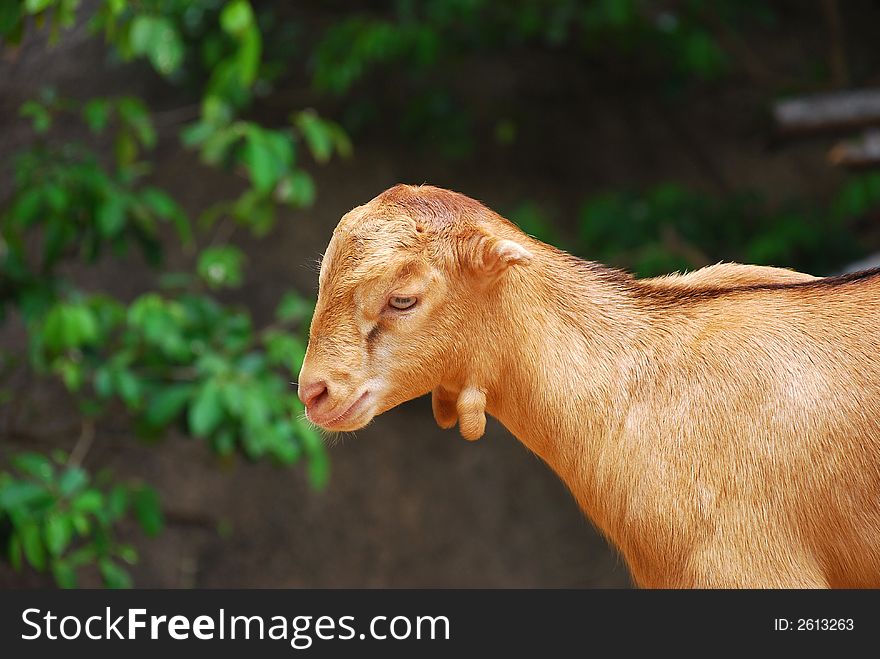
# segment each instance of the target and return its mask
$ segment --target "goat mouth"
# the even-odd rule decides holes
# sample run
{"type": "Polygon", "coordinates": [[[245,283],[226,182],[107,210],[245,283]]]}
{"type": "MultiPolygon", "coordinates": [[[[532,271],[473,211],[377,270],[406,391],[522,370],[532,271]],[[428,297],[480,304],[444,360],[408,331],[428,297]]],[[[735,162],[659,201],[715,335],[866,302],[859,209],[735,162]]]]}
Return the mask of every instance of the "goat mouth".
{"type": "Polygon", "coordinates": [[[308,419],[320,427],[330,430],[336,430],[341,429],[340,426],[344,426],[348,420],[362,408],[364,403],[369,396],[370,391],[365,391],[350,405],[340,414],[333,415],[333,413],[327,415],[323,417],[316,417],[306,408],[306,414],[308,419]]]}

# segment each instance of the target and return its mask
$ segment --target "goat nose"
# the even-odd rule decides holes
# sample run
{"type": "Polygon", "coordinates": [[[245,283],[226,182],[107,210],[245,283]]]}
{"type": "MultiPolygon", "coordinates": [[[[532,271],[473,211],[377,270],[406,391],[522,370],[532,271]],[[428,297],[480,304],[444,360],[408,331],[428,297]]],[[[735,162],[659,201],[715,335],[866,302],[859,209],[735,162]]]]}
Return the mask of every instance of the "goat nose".
{"type": "Polygon", "coordinates": [[[319,380],[313,382],[301,383],[298,389],[298,396],[305,406],[308,407],[327,393],[327,383],[323,380],[319,380]]]}

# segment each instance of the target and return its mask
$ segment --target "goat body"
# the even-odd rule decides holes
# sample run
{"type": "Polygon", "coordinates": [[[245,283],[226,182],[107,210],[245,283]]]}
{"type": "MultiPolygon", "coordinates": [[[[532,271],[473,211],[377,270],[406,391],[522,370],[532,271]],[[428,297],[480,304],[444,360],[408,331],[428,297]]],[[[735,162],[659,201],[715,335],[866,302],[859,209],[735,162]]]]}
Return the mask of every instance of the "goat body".
{"type": "Polygon", "coordinates": [[[571,256],[530,237],[477,202],[456,193],[429,187],[397,186],[342,218],[322,265],[321,288],[300,383],[323,382],[321,396],[304,396],[310,418],[330,429],[352,429],[405,400],[432,391],[434,416],[443,428],[458,423],[465,438],[478,439],[490,413],[559,474],[589,518],[621,550],[636,583],[648,587],[879,587],[880,579],[880,270],[824,279],[777,268],[721,264],[692,273],[644,280],[571,256]],[[401,314],[384,304],[388,295],[403,292],[419,303],[401,314]]]}

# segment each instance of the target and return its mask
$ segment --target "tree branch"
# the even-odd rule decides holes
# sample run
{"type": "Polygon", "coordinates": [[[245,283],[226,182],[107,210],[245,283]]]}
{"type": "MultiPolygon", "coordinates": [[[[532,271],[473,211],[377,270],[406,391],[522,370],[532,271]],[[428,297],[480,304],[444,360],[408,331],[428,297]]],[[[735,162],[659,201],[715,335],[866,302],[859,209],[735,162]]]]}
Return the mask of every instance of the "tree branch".
{"type": "Polygon", "coordinates": [[[80,435],[68,459],[68,465],[77,467],[81,465],[85,457],[88,453],[93,443],[95,436],[95,424],[93,419],[87,418],[82,419],[80,435]]]}

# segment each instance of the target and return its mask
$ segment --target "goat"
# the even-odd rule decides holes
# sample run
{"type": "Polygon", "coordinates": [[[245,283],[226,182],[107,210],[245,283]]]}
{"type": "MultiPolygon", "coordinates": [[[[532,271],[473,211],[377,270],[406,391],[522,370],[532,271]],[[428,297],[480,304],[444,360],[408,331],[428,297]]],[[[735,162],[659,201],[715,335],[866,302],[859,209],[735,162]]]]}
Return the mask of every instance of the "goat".
{"type": "Polygon", "coordinates": [[[330,431],[354,431],[402,402],[431,392],[434,417],[443,429],[456,425],[467,440],[480,438],[489,412],[562,478],[589,519],[621,551],[635,583],[643,587],[879,587],[880,578],[880,269],[825,279],[776,268],[721,263],[689,274],[639,280],[618,270],[576,258],[524,234],[511,223],[470,197],[434,187],[397,185],[346,214],[335,229],[319,270],[319,294],[298,386],[310,421],[330,431]]]}

